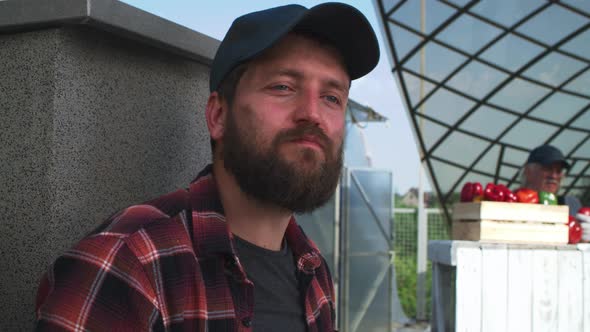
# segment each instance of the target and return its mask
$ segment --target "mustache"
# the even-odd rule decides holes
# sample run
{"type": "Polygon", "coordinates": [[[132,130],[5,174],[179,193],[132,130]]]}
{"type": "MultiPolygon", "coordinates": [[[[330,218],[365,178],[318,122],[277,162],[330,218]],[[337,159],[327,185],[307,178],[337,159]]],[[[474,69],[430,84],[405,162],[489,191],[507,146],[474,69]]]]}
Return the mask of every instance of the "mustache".
{"type": "Polygon", "coordinates": [[[333,148],[333,143],[328,136],[324,133],[322,129],[313,124],[309,123],[310,124],[304,124],[294,128],[285,130],[281,132],[276,136],[275,140],[276,144],[311,137],[319,143],[323,149],[331,151],[333,148]]]}

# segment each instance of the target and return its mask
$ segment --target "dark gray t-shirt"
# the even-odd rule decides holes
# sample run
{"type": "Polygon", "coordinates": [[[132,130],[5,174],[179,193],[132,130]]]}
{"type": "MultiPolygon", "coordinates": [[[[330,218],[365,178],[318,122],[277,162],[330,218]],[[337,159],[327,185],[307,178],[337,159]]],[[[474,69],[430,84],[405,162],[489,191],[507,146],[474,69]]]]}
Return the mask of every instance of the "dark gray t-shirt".
{"type": "Polygon", "coordinates": [[[248,277],[254,284],[254,301],[253,332],[279,331],[284,332],[297,332],[306,331],[306,325],[302,298],[299,292],[295,261],[291,250],[287,245],[285,240],[281,251],[273,251],[262,248],[234,236],[239,259],[248,277]]]}

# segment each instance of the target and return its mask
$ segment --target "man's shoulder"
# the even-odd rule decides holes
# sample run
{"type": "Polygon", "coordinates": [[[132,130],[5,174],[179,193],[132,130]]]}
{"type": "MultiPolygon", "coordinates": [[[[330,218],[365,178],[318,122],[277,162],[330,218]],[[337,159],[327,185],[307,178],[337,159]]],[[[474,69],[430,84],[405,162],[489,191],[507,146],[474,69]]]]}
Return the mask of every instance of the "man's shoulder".
{"type": "Polygon", "coordinates": [[[189,208],[188,203],[188,191],[181,189],[143,203],[129,206],[120,210],[107,219],[97,228],[89,234],[86,238],[105,237],[128,238],[141,231],[145,232],[155,227],[170,227],[172,231],[180,226],[184,227],[186,220],[185,216],[186,212],[189,208]]]}

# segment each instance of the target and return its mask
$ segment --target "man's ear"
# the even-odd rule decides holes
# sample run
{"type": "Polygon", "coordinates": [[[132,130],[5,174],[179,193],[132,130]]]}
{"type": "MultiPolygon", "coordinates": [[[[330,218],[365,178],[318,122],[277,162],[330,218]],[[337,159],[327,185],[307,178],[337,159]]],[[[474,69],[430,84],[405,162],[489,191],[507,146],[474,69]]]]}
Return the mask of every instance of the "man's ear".
{"type": "Polygon", "coordinates": [[[227,110],[227,104],[222,102],[221,98],[218,93],[219,92],[213,91],[210,95],[208,99],[206,110],[206,119],[209,132],[212,139],[216,141],[220,140],[223,136],[225,131],[225,125],[227,110]]]}

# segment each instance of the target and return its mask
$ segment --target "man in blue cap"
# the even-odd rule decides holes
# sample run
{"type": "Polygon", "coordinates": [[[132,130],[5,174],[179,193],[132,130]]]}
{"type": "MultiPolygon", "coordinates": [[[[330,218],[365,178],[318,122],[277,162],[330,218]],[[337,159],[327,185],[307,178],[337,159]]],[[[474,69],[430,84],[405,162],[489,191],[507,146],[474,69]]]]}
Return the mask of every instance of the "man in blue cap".
{"type": "Polygon", "coordinates": [[[117,213],[102,226],[56,260],[40,284],[37,302],[37,330],[104,331],[335,331],[335,297],[332,280],[325,261],[312,241],[307,238],[296,222],[293,213],[311,211],[325,203],[334,192],[340,175],[346,108],[351,81],[369,73],[378,63],[379,49],[375,34],[367,20],[356,8],[340,3],[324,3],[309,9],[298,5],[283,6],[245,15],[235,20],[220,45],[211,67],[210,92],[205,114],[211,139],[213,161],[190,186],[143,204],[131,206],[117,213]]]}
{"type": "Polygon", "coordinates": [[[581,208],[581,203],[576,197],[567,195],[565,196],[558,196],[558,193],[565,169],[569,169],[570,165],[566,160],[562,152],[557,148],[551,145],[542,145],[531,150],[523,171],[523,187],[529,188],[538,191],[543,191],[555,194],[558,198],[558,204],[567,204],[569,207],[569,215],[576,215],[577,211],[581,208]]]}

